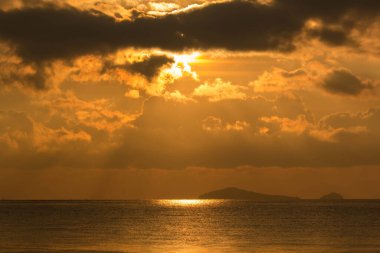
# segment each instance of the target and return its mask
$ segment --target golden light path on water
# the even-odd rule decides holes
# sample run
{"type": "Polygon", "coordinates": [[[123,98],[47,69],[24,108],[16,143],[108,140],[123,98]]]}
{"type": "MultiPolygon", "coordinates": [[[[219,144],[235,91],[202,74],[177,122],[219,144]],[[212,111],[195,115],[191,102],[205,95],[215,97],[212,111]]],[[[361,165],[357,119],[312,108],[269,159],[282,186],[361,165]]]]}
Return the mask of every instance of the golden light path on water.
{"type": "Polygon", "coordinates": [[[221,203],[226,201],[227,200],[201,199],[164,199],[160,200],[157,200],[157,204],[164,206],[173,206],[188,207],[197,206],[197,207],[201,206],[205,206],[216,205],[221,204],[221,203]]]}

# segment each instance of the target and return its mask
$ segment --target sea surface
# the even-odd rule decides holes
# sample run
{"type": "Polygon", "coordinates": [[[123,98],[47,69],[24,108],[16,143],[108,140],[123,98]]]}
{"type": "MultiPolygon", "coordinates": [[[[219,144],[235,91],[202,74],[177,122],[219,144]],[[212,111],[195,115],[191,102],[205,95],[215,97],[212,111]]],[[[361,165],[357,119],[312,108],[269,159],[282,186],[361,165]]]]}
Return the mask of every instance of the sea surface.
{"type": "Polygon", "coordinates": [[[327,202],[305,201],[290,203],[257,203],[250,201],[218,200],[140,200],[136,201],[0,201],[0,252],[163,252],[359,252],[380,252],[380,201],[355,201],[327,202]]]}

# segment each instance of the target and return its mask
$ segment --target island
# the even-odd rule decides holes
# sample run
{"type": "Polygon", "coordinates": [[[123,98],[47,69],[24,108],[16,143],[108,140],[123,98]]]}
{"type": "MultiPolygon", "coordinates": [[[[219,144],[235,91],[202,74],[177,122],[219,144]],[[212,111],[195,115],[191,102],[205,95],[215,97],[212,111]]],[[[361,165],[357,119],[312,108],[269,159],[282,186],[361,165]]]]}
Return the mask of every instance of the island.
{"type": "Polygon", "coordinates": [[[342,195],[341,195],[337,193],[334,192],[330,193],[321,197],[320,196],[320,200],[342,200],[344,199],[342,195]]]}
{"type": "Polygon", "coordinates": [[[301,200],[297,197],[292,197],[277,195],[271,195],[259,193],[254,192],[241,189],[234,187],[228,187],[230,188],[226,188],[206,193],[199,196],[199,199],[228,199],[247,200],[251,200],[259,202],[289,202],[297,201],[301,200]]]}

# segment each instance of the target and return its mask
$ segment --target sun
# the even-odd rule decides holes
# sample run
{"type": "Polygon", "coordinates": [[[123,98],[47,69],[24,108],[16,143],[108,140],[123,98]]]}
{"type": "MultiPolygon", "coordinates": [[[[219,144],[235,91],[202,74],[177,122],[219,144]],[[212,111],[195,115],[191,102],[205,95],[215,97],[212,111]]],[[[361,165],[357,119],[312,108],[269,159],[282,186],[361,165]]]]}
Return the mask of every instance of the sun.
{"type": "Polygon", "coordinates": [[[194,80],[198,80],[198,76],[197,73],[192,70],[191,64],[197,62],[200,55],[200,53],[198,52],[194,52],[190,54],[174,54],[172,55],[174,62],[171,66],[170,68],[166,69],[165,74],[169,74],[176,79],[183,77],[184,75],[191,76],[194,80]]]}
{"type": "Polygon", "coordinates": [[[193,73],[192,70],[192,68],[190,64],[193,63],[197,62],[197,58],[201,55],[200,54],[199,52],[194,52],[191,54],[180,54],[174,55],[174,65],[178,67],[182,68],[183,72],[189,73],[193,73]]]}
{"type": "Polygon", "coordinates": [[[197,61],[197,59],[200,55],[200,53],[198,52],[194,52],[191,54],[178,54],[174,55],[174,59],[175,63],[180,63],[184,65],[188,65],[197,61]]]}

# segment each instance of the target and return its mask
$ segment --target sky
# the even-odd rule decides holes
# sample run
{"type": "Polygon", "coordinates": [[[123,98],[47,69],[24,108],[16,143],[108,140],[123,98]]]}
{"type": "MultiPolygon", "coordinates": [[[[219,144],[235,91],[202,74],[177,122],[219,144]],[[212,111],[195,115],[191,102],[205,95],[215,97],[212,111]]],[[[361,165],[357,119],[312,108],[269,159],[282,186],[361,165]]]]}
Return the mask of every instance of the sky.
{"type": "Polygon", "coordinates": [[[380,0],[340,0],[328,1],[310,0],[160,1],[138,0],[0,0],[0,199],[108,199],[193,198],[207,191],[233,186],[264,193],[316,198],[330,192],[338,192],[347,198],[380,198],[380,45],[380,0]]]}

